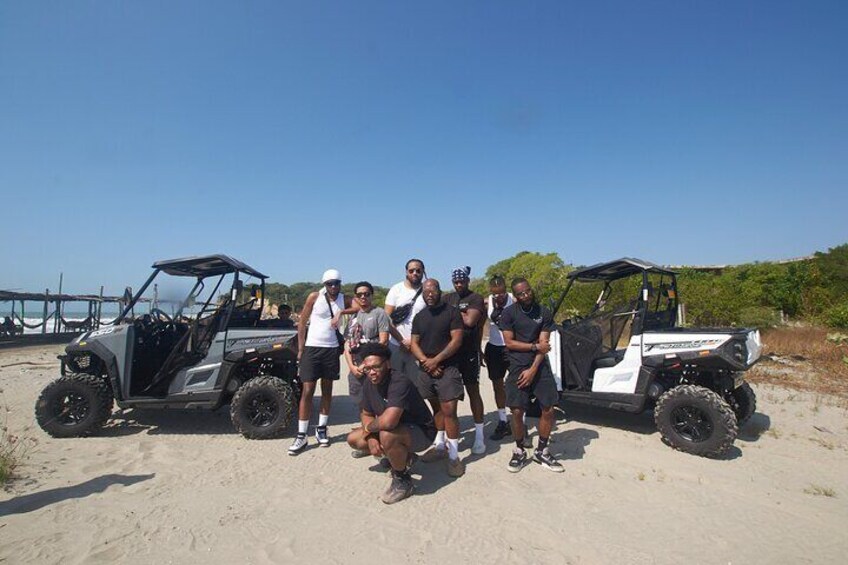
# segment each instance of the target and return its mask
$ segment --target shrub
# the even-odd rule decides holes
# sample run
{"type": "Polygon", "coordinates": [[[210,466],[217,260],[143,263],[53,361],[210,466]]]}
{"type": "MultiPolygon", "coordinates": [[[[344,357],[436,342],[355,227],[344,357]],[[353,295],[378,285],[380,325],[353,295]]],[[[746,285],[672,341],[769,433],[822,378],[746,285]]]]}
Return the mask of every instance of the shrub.
{"type": "Polygon", "coordinates": [[[844,329],[848,329],[848,302],[844,302],[831,307],[825,314],[825,318],[828,325],[834,328],[844,329]]]}
{"type": "Polygon", "coordinates": [[[741,309],[739,316],[739,325],[745,327],[749,327],[762,329],[775,327],[781,324],[780,314],[775,309],[761,306],[754,306],[741,309]]]}

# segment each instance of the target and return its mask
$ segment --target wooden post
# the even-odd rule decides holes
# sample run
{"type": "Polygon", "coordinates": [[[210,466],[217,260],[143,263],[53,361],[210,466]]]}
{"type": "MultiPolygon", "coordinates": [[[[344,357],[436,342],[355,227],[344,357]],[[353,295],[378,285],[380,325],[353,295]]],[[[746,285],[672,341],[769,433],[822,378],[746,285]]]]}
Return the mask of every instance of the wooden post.
{"type": "Polygon", "coordinates": [[[22,324],[21,331],[22,336],[24,334],[26,330],[25,323],[25,301],[21,299],[21,315],[20,315],[22,324]]]}
{"type": "MultiPolygon", "coordinates": [[[[62,332],[62,324],[61,320],[62,316],[61,307],[61,298],[58,298],[56,304],[56,310],[57,332],[62,332]]],[[[60,272],[59,289],[59,297],[61,297],[63,284],[63,274],[64,273],[60,272]]]]}
{"type": "Polygon", "coordinates": [[[43,308],[43,321],[41,331],[42,334],[46,334],[46,325],[47,321],[48,309],[49,289],[45,289],[44,301],[43,308]]]}
{"type": "Polygon", "coordinates": [[[100,300],[97,307],[97,315],[96,328],[99,328],[100,326],[102,314],[102,306],[103,302],[104,286],[100,285],[100,291],[99,296],[100,300]]]}

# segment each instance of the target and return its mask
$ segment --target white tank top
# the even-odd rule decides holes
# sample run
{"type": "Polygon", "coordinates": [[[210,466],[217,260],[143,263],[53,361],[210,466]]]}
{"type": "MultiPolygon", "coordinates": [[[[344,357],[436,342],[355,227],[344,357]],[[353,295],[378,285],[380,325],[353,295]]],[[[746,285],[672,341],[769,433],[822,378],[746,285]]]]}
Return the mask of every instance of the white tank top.
{"type": "Polygon", "coordinates": [[[325,289],[321,289],[315,302],[310,316],[307,336],[305,346],[315,347],[330,348],[339,346],[335,331],[331,324],[332,317],[340,311],[344,309],[344,296],[340,292],[333,304],[332,313],[330,310],[325,289]]]}
{"type": "MultiPolygon", "coordinates": [[[[490,322],[489,333],[489,343],[496,346],[505,346],[505,342],[503,337],[503,333],[492,319],[492,314],[494,310],[494,299],[493,295],[489,295],[488,302],[488,317],[490,322]]],[[[503,309],[505,309],[514,303],[513,297],[511,293],[508,293],[506,303],[503,309]]]]}

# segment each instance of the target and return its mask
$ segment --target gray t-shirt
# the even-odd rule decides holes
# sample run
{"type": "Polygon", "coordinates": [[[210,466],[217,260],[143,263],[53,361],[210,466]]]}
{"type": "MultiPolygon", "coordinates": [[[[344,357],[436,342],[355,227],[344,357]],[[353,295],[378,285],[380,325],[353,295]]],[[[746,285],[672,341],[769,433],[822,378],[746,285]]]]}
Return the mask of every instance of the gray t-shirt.
{"type": "Polygon", "coordinates": [[[379,333],[384,332],[389,333],[390,321],[389,317],[383,309],[378,307],[375,307],[368,312],[361,311],[352,316],[347,331],[347,338],[350,342],[351,352],[355,352],[361,344],[379,341],[379,333]]]}

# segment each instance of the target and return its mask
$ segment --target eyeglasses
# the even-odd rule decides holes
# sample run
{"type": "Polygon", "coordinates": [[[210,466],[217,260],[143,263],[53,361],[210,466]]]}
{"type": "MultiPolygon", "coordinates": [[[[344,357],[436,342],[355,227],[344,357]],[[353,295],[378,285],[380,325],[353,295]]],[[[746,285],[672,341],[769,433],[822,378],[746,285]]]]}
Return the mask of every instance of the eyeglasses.
{"type": "Polygon", "coordinates": [[[371,296],[373,294],[370,292],[358,292],[360,293],[355,293],[355,296],[358,298],[366,298],[371,296]]]}
{"type": "Polygon", "coordinates": [[[380,364],[370,365],[366,365],[361,367],[363,371],[368,372],[374,371],[378,371],[383,368],[383,363],[378,363],[380,364]]]}
{"type": "Polygon", "coordinates": [[[416,274],[421,274],[423,273],[423,269],[415,268],[412,268],[407,270],[407,271],[409,274],[413,274],[418,273],[416,274]]]}
{"type": "Polygon", "coordinates": [[[516,297],[524,297],[531,296],[533,292],[532,289],[514,293],[516,297]]]}
{"type": "Polygon", "coordinates": [[[324,283],[325,286],[339,286],[341,285],[341,281],[339,280],[329,280],[324,283]]]}

